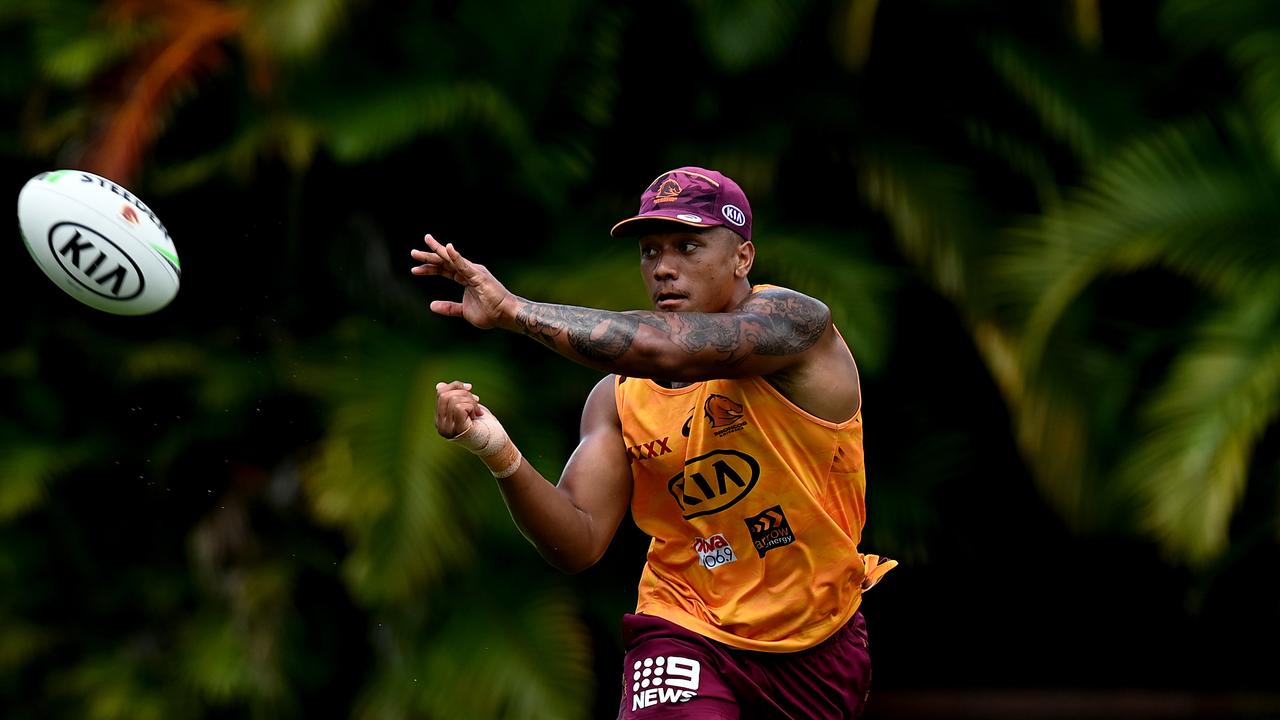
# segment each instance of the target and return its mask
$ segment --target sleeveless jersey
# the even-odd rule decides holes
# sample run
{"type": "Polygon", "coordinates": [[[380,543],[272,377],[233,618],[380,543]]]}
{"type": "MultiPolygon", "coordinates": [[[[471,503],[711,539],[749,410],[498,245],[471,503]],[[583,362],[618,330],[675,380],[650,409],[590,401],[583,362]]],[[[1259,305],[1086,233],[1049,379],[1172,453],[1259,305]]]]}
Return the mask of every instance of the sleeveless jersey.
{"type": "Polygon", "coordinates": [[[717,379],[669,390],[648,379],[617,377],[614,394],[633,475],[632,514],[637,525],[652,538],[639,586],[637,612],[658,616],[730,646],[754,651],[789,652],[812,647],[837,632],[860,606],[864,563],[857,549],[865,518],[861,411],[842,424],[822,420],[795,406],[763,378],[717,379]]]}

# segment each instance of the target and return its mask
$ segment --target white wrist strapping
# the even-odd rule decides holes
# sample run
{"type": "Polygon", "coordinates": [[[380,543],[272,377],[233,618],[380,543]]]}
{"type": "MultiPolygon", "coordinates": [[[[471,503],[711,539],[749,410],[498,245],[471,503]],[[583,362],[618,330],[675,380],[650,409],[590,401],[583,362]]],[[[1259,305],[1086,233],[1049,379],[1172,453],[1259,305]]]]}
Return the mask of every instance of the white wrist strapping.
{"type": "Polygon", "coordinates": [[[503,427],[493,414],[486,409],[484,415],[471,419],[471,423],[467,430],[450,440],[458,443],[480,457],[496,478],[505,478],[515,473],[523,459],[521,453],[511,440],[503,427]]]}

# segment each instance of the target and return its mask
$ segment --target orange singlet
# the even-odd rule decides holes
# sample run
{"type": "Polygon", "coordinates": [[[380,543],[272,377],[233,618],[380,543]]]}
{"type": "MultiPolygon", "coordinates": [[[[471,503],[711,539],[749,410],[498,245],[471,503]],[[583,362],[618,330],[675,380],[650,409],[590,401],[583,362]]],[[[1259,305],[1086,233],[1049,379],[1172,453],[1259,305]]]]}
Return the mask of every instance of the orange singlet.
{"type": "Polygon", "coordinates": [[[672,390],[645,379],[620,377],[615,380],[615,398],[633,474],[632,514],[638,526],[653,538],[639,585],[637,612],[658,616],[734,648],[785,653],[813,647],[839,630],[860,607],[864,562],[857,548],[865,518],[861,411],[842,424],[822,420],[793,405],[761,377],[705,381],[672,390]]]}

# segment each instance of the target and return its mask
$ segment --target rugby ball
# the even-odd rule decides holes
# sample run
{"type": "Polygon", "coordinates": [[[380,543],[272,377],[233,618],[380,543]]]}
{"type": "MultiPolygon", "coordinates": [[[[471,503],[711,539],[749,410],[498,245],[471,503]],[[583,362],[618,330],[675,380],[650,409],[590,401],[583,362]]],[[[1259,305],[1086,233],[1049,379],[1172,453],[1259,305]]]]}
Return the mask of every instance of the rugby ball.
{"type": "Polygon", "coordinates": [[[175,246],[160,219],[138,197],[111,180],[80,170],[58,170],[39,174],[28,181],[19,194],[17,211],[20,231],[29,252],[46,275],[72,297],[96,309],[120,315],[141,315],[155,312],[171,302],[179,289],[180,267],[175,246]]]}

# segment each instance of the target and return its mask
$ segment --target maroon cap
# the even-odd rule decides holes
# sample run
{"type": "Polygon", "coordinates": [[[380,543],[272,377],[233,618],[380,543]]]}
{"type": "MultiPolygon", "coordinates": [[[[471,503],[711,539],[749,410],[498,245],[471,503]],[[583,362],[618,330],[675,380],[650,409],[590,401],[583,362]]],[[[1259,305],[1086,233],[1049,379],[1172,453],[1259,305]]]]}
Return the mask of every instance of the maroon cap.
{"type": "Polygon", "coordinates": [[[746,196],[736,182],[716,171],[691,166],[672,170],[656,178],[642,195],[639,213],[616,224],[610,234],[615,237],[635,234],[637,221],[664,220],[701,228],[716,226],[724,226],[736,232],[747,240],[751,239],[752,214],[746,196]]]}

